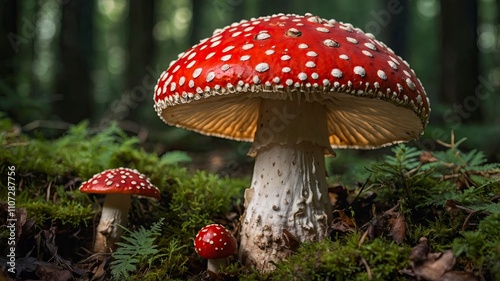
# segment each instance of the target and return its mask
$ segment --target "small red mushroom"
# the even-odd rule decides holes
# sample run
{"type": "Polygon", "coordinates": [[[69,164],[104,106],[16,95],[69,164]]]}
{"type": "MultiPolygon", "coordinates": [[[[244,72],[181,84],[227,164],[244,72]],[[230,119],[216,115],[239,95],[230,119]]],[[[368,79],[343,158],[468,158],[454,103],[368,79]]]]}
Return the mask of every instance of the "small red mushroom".
{"type": "Polygon", "coordinates": [[[195,251],[203,258],[208,259],[207,269],[213,272],[217,273],[221,266],[227,266],[227,258],[235,253],[237,248],[236,240],[232,234],[223,226],[219,224],[210,224],[201,229],[196,236],[194,243],[195,251]]]}
{"type": "Polygon", "coordinates": [[[134,169],[124,168],[106,170],[94,176],[80,185],[80,192],[86,193],[106,194],[99,224],[97,228],[93,249],[94,252],[110,252],[114,247],[115,242],[119,240],[124,230],[117,225],[125,226],[128,221],[128,214],[131,204],[131,195],[153,198],[159,200],[161,196],[159,189],[152,184],[146,176],[134,169]]]}

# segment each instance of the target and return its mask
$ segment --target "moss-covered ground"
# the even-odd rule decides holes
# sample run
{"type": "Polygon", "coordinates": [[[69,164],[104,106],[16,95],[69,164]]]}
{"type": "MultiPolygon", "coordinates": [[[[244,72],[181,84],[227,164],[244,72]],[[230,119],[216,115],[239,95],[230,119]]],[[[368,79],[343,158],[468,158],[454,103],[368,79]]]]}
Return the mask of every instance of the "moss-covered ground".
{"type": "Polygon", "coordinates": [[[480,151],[460,151],[461,140],[445,144],[440,151],[422,151],[406,145],[396,145],[388,155],[378,160],[354,164],[342,175],[334,174],[329,177],[331,202],[335,209],[329,239],[318,243],[293,244],[295,254],[277,265],[273,273],[260,274],[240,265],[234,256],[230,266],[217,276],[205,272],[206,262],[197,256],[192,246],[193,239],[198,229],[209,223],[221,223],[238,235],[238,221],[243,209],[243,194],[250,178],[227,178],[189,168],[189,157],[184,152],[171,152],[160,156],[144,150],[135,137],[128,136],[115,125],[95,133],[84,123],[73,127],[60,138],[47,140],[40,136],[26,136],[8,119],[0,118],[0,173],[1,177],[0,210],[0,233],[1,265],[4,272],[0,279],[19,280],[337,280],[416,280],[428,274],[461,276],[459,280],[500,280],[500,165],[488,163],[480,151]],[[95,255],[90,251],[104,196],[83,194],[77,190],[81,182],[103,170],[117,167],[135,168],[148,177],[163,192],[160,202],[134,198],[124,239],[113,255],[95,255]],[[8,206],[15,196],[16,236],[10,240],[12,233],[7,220],[13,209],[8,206]],[[8,258],[11,240],[15,240],[16,272],[9,273],[8,258]],[[447,250],[452,250],[455,262],[444,263],[440,256],[447,250]],[[8,173],[14,170],[14,193],[9,194],[8,173]],[[438,270],[443,263],[446,268],[442,272],[438,270]]]}

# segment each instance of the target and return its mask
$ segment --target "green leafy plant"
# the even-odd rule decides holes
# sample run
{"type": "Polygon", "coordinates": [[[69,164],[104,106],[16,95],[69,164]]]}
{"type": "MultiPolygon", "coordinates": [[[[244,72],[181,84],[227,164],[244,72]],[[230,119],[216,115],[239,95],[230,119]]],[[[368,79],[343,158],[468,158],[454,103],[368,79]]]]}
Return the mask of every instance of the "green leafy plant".
{"type": "Polygon", "coordinates": [[[147,263],[150,267],[153,261],[161,257],[158,253],[157,245],[154,242],[160,234],[161,228],[163,225],[163,218],[157,222],[153,223],[150,229],[145,229],[142,225],[137,231],[131,231],[122,226],[126,232],[121,238],[127,242],[117,242],[118,248],[112,255],[114,260],[111,263],[111,274],[115,280],[117,280],[130,277],[130,273],[136,271],[139,264],[147,263]]]}

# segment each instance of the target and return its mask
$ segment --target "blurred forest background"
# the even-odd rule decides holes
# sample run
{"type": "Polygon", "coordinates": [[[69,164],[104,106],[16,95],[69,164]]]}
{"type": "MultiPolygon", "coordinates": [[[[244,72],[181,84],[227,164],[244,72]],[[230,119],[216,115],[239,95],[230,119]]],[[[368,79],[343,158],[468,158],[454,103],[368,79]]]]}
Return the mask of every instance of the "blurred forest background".
{"type": "Polygon", "coordinates": [[[350,23],[373,34],[409,62],[426,88],[432,107],[431,121],[424,137],[416,144],[422,148],[435,149],[434,139],[449,140],[451,129],[457,138],[468,137],[468,147],[484,150],[491,160],[500,161],[500,0],[340,0],[318,1],[290,0],[148,0],[0,0],[0,109],[27,133],[55,137],[63,133],[71,125],[87,120],[92,128],[98,131],[115,121],[126,131],[139,137],[146,147],[159,153],[175,149],[210,155],[211,164],[217,166],[217,157],[210,152],[215,150],[235,161],[244,160],[247,146],[204,136],[167,126],[158,118],[153,108],[153,89],[160,74],[178,54],[204,38],[211,36],[213,30],[243,19],[278,13],[312,13],[321,17],[350,23]]]}

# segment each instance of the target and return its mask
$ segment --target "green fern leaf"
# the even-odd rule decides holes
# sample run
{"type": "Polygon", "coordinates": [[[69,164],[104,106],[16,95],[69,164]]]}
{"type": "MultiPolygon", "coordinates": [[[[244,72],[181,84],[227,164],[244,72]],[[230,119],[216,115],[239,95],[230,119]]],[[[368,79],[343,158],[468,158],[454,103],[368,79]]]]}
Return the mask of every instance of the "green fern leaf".
{"type": "Polygon", "coordinates": [[[121,237],[126,242],[117,242],[118,248],[112,255],[114,260],[111,263],[111,274],[114,279],[125,279],[129,277],[131,272],[136,271],[138,264],[145,262],[149,263],[158,257],[156,257],[159,251],[154,243],[157,237],[160,233],[161,228],[163,224],[163,218],[157,222],[153,223],[149,230],[141,226],[138,230],[132,232],[124,227],[126,234],[121,237]]]}

